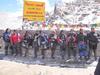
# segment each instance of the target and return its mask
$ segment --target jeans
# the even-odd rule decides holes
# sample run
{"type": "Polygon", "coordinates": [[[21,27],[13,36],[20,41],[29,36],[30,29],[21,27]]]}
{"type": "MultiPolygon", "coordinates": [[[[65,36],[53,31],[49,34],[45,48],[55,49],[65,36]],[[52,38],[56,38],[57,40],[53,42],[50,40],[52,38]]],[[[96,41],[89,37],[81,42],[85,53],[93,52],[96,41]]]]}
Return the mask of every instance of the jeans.
{"type": "Polygon", "coordinates": [[[18,54],[17,45],[18,44],[13,44],[12,47],[12,56],[13,54],[17,55],[18,54]]]}
{"type": "Polygon", "coordinates": [[[75,59],[76,57],[76,48],[72,47],[73,48],[68,48],[68,57],[70,60],[71,57],[71,53],[74,57],[75,59]]]}
{"type": "Polygon", "coordinates": [[[4,46],[5,50],[5,55],[8,55],[8,51],[11,45],[10,42],[5,42],[5,48],[4,46]]]}
{"type": "Polygon", "coordinates": [[[60,45],[61,55],[62,59],[65,59],[66,52],[66,48],[65,48],[61,46],[60,45]]]}

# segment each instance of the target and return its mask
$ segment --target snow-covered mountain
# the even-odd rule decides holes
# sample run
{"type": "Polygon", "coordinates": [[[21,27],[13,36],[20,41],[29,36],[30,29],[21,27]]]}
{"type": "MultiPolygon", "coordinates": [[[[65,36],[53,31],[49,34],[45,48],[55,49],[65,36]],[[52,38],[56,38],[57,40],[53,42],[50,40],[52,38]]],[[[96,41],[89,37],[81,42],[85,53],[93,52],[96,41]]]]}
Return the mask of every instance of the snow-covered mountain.
{"type": "Polygon", "coordinates": [[[57,21],[57,18],[63,19],[66,23],[67,24],[89,24],[98,23],[96,22],[100,20],[100,3],[93,0],[73,0],[70,2],[65,1],[67,0],[63,0],[61,1],[56,3],[55,5],[54,12],[50,18],[49,20],[52,24],[53,21],[54,23],[56,19],[57,21]]]}

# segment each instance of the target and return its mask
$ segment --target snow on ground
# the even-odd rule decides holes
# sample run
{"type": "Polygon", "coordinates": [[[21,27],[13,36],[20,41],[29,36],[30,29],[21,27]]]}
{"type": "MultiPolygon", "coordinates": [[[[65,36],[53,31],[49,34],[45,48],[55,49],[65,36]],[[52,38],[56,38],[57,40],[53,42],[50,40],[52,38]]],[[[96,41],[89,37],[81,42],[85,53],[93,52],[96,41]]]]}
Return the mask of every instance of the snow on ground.
{"type": "Polygon", "coordinates": [[[34,65],[30,64],[29,66],[29,64],[25,64],[13,62],[10,61],[0,60],[0,75],[93,75],[95,68],[95,66],[91,66],[87,68],[67,68],[53,67],[38,65],[34,65]]]}

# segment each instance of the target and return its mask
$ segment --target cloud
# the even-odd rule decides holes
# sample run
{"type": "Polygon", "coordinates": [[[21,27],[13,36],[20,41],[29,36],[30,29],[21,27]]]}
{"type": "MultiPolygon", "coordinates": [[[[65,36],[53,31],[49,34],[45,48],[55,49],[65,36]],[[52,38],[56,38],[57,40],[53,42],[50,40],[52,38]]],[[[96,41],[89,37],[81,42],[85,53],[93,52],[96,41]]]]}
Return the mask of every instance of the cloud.
{"type": "Polygon", "coordinates": [[[5,30],[6,28],[15,29],[21,29],[22,23],[22,19],[17,17],[20,15],[19,14],[19,12],[14,13],[8,12],[0,12],[0,16],[3,18],[0,18],[0,29],[1,29],[5,30]]]}
{"type": "MultiPolygon", "coordinates": [[[[34,1],[41,2],[45,2],[45,10],[49,12],[51,12],[53,9],[54,8],[50,5],[49,0],[26,0],[29,1],[34,1]]],[[[22,11],[23,8],[23,4],[24,0],[16,0],[19,5],[20,3],[21,9],[22,11]]]]}
{"type": "Polygon", "coordinates": [[[23,1],[25,0],[16,0],[19,5],[20,3],[21,7],[23,5],[23,1]]]}

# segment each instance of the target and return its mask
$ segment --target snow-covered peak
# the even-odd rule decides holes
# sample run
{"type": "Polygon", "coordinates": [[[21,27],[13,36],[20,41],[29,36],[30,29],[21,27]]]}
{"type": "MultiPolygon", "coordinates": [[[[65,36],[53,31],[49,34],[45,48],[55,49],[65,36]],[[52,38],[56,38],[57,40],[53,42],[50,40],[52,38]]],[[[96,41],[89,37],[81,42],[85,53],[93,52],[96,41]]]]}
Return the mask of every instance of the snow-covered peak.
{"type": "Polygon", "coordinates": [[[76,0],[62,0],[62,2],[68,3],[72,3],[78,1],[76,0]]]}
{"type": "Polygon", "coordinates": [[[82,24],[80,23],[85,24],[89,24],[98,23],[96,21],[99,19],[100,20],[99,16],[100,18],[100,3],[96,2],[94,1],[96,0],[56,0],[58,1],[56,5],[55,4],[54,12],[53,17],[52,15],[53,19],[50,18],[51,22],[55,20],[57,20],[57,16],[61,17],[61,19],[64,19],[62,20],[69,24],[82,24]]]}

